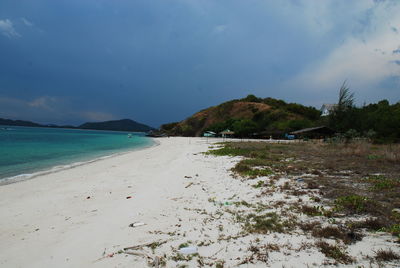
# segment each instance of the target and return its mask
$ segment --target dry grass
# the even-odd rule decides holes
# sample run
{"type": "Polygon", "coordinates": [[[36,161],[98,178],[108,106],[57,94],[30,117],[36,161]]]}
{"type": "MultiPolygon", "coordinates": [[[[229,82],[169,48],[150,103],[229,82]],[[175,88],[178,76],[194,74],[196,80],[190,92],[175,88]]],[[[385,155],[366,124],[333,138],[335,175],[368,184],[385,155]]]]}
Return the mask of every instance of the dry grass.
{"type": "Polygon", "coordinates": [[[343,249],[336,245],[330,245],[329,243],[322,241],[318,241],[315,245],[320,249],[323,254],[327,257],[334,259],[336,262],[344,264],[350,264],[354,262],[354,259],[346,253],[343,249]]]}
{"type": "Polygon", "coordinates": [[[316,228],[320,228],[321,227],[321,223],[318,221],[312,221],[314,222],[299,223],[299,226],[303,231],[308,232],[312,231],[316,228]]]}
{"type": "Polygon", "coordinates": [[[342,240],[344,243],[348,244],[353,243],[357,241],[360,241],[362,238],[361,234],[358,233],[352,230],[336,227],[338,226],[326,226],[328,227],[319,228],[315,228],[312,230],[312,234],[314,237],[323,238],[333,238],[338,240],[342,240]]]}
{"type": "MultiPolygon", "coordinates": [[[[301,196],[309,191],[314,191],[318,200],[335,209],[326,210],[323,206],[297,206],[298,211],[310,216],[318,216],[333,217],[338,214],[352,216],[359,214],[369,216],[374,219],[379,218],[379,222],[372,220],[367,220],[363,223],[354,224],[353,230],[364,228],[372,230],[378,226],[395,235],[399,235],[400,217],[395,217],[391,211],[395,208],[400,208],[400,144],[384,145],[377,145],[368,143],[364,141],[358,141],[353,143],[345,144],[314,143],[278,144],[267,144],[263,142],[242,142],[225,144],[226,147],[214,153],[218,155],[225,154],[243,156],[247,158],[239,163],[238,167],[244,166],[244,173],[255,166],[261,170],[267,170],[279,175],[295,178],[301,175],[307,188],[299,189],[290,184],[282,185],[279,189],[295,196],[301,196]],[[305,174],[312,174],[309,176],[303,176],[305,174]]],[[[270,191],[262,190],[261,195],[270,193],[270,191]]],[[[264,189],[265,184],[256,186],[264,189]]]]}
{"type": "MultiPolygon", "coordinates": [[[[244,156],[245,160],[240,161],[233,170],[237,174],[247,176],[255,167],[259,170],[267,170],[279,177],[289,178],[286,183],[280,186],[268,187],[275,184],[271,181],[261,180],[252,186],[261,189],[259,196],[268,195],[275,191],[282,191],[286,196],[297,197],[298,202],[277,202],[270,206],[282,208],[286,205],[290,208],[279,213],[267,213],[262,209],[254,214],[243,215],[238,222],[242,223],[245,231],[250,233],[265,234],[273,232],[288,232],[297,227],[316,238],[321,239],[333,239],[338,243],[334,245],[321,240],[314,244],[326,257],[334,259],[337,264],[352,264],[355,260],[346,253],[344,244],[350,244],[362,239],[364,229],[371,231],[385,231],[399,237],[400,243],[400,214],[392,211],[396,208],[400,208],[400,145],[377,145],[360,142],[345,144],[308,143],[288,144],[268,144],[260,142],[229,143],[217,155],[225,154],[244,156]],[[308,221],[318,216],[318,221],[306,222],[299,222],[300,217],[290,221],[284,219],[288,213],[302,213],[306,215],[308,221]],[[343,222],[345,216],[363,215],[366,219],[358,221],[343,222]],[[317,205],[306,205],[302,203],[302,196],[310,196],[317,205]]],[[[267,263],[270,252],[278,247],[259,247],[252,246],[249,250],[252,254],[241,263],[255,262],[259,261],[267,263]]],[[[399,254],[386,250],[381,250],[376,253],[375,258],[377,262],[396,260],[400,258],[399,254]]],[[[256,177],[263,174],[250,174],[256,177]]]]}
{"type": "Polygon", "coordinates": [[[360,221],[354,222],[350,222],[346,224],[352,228],[359,229],[364,228],[368,230],[375,231],[377,231],[383,228],[388,226],[388,223],[383,221],[382,219],[376,218],[367,218],[367,219],[360,221]]]}
{"type": "Polygon", "coordinates": [[[398,260],[400,259],[400,255],[394,252],[390,249],[386,250],[380,249],[382,250],[378,250],[376,253],[375,259],[378,261],[389,261],[398,260]]]}

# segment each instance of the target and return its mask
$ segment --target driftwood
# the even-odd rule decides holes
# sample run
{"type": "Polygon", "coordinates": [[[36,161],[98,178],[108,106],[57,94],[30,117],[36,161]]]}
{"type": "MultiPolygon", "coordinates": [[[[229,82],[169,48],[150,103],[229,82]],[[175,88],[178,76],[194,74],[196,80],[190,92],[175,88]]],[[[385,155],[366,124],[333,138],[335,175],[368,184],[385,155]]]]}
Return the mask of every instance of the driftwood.
{"type": "Polygon", "coordinates": [[[144,247],[148,247],[156,243],[159,245],[165,244],[165,243],[169,241],[167,240],[163,240],[165,241],[157,242],[152,242],[144,244],[132,246],[130,247],[123,248],[124,251],[129,250],[135,250],[140,249],[144,247]]]}
{"type": "Polygon", "coordinates": [[[193,182],[189,183],[186,187],[185,185],[185,188],[188,188],[193,185],[193,182]]]}
{"type": "Polygon", "coordinates": [[[122,253],[136,256],[138,256],[150,258],[147,254],[138,252],[128,252],[126,251],[122,253]]]}

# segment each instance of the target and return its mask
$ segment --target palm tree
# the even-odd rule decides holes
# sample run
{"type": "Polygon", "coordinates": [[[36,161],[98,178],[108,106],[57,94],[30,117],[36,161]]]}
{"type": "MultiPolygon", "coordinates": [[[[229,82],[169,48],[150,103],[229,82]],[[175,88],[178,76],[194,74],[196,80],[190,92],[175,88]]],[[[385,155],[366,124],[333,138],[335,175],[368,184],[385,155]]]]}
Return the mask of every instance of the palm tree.
{"type": "Polygon", "coordinates": [[[344,81],[340,89],[339,94],[339,98],[338,103],[336,109],[338,111],[345,111],[349,109],[350,108],[354,107],[354,93],[351,93],[349,89],[346,84],[346,81],[344,81]]]}

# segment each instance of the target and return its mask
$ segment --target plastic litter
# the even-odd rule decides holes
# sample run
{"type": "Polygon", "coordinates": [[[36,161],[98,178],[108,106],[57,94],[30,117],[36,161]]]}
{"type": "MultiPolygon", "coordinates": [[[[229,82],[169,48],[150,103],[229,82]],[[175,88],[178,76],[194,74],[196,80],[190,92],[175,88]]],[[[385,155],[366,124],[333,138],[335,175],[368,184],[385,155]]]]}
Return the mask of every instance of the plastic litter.
{"type": "Polygon", "coordinates": [[[180,249],[179,248],[179,253],[184,254],[193,254],[197,253],[197,247],[191,246],[187,247],[184,247],[180,249]]]}
{"type": "Polygon", "coordinates": [[[131,227],[137,227],[147,225],[145,223],[141,222],[134,222],[136,223],[132,223],[128,226],[131,227]]]}
{"type": "Polygon", "coordinates": [[[299,182],[304,182],[304,179],[300,178],[297,178],[296,181],[299,182]]]}

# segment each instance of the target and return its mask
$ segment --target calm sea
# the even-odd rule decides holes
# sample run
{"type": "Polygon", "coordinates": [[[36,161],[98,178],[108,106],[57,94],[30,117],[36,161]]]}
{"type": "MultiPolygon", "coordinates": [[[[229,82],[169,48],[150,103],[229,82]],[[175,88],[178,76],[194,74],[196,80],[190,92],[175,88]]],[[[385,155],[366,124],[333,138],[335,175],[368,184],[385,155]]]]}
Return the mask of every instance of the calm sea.
{"type": "Polygon", "coordinates": [[[53,171],[59,169],[65,168],[98,158],[103,157],[122,152],[147,147],[154,144],[153,140],[140,133],[131,133],[131,137],[128,137],[128,133],[124,132],[101,131],[43,128],[21,127],[7,126],[0,126],[0,183],[11,182],[15,180],[27,179],[41,172],[53,171]]]}

